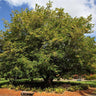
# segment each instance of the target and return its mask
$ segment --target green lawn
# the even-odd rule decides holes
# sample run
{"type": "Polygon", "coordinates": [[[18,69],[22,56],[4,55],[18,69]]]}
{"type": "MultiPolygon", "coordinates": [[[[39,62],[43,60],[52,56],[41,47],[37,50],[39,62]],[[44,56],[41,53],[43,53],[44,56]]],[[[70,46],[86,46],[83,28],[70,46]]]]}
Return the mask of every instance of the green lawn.
{"type": "Polygon", "coordinates": [[[2,80],[4,81],[0,81],[0,87],[5,84],[8,84],[9,82],[9,80],[2,80]]]}
{"type": "MultiPolygon", "coordinates": [[[[80,84],[84,85],[82,84],[87,85],[89,85],[91,87],[96,87],[96,80],[92,81],[92,80],[88,81],[54,81],[54,84],[52,85],[56,85],[59,86],[63,84],[67,84],[76,85],[82,85],[80,84]]],[[[35,81],[33,82],[29,81],[31,80],[25,79],[20,79],[13,81],[13,83],[14,84],[18,85],[23,84],[30,84],[28,85],[32,84],[35,88],[35,85],[39,87],[42,85],[43,85],[43,83],[42,78],[37,79],[39,78],[37,78],[33,80],[35,81]],[[34,82],[35,82],[35,83],[34,84],[34,82]]],[[[9,84],[10,83],[11,85],[12,81],[11,83],[9,80],[4,80],[0,81],[0,87],[5,84],[9,84]]]]}
{"type": "Polygon", "coordinates": [[[92,87],[96,87],[96,80],[92,81],[92,80],[88,81],[58,81],[56,82],[60,82],[64,83],[62,82],[69,84],[74,84],[72,85],[77,84],[86,84],[91,86],[92,87]]]}
{"type": "MultiPolygon", "coordinates": [[[[89,81],[54,81],[54,82],[59,84],[60,83],[64,84],[63,83],[74,85],[85,84],[92,86],[90,87],[96,87],[96,80],[93,81],[91,80],[89,81]]],[[[14,81],[17,83],[21,83],[28,82],[30,81],[27,79],[19,79],[14,81]]],[[[42,78],[35,78],[34,81],[40,82],[41,80],[42,82],[42,78]]]]}
{"type": "Polygon", "coordinates": [[[3,88],[11,88],[9,89],[13,88],[12,89],[28,91],[34,91],[34,92],[38,90],[39,91],[44,91],[48,92],[46,91],[50,92],[55,91],[55,92],[59,92],[60,93],[65,91],[63,90],[72,91],[81,90],[85,90],[89,88],[89,86],[92,87],[96,87],[96,80],[92,81],[54,81],[52,84],[52,86],[46,85],[47,84],[43,82],[42,79],[43,78],[35,78],[34,81],[30,81],[29,79],[19,79],[11,81],[7,80],[0,81],[0,87],[3,88]]]}

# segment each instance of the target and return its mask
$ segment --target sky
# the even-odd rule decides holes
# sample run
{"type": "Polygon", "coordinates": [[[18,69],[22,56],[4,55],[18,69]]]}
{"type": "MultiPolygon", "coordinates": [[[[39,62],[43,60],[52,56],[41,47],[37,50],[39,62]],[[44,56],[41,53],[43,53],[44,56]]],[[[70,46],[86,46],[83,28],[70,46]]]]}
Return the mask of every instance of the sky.
{"type": "MultiPolygon", "coordinates": [[[[96,37],[96,0],[51,0],[53,3],[53,7],[52,7],[53,9],[58,8],[64,8],[64,11],[69,13],[72,17],[79,17],[81,16],[86,17],[90,15],[91,13],[92,15],[92,22],[94,25],[94,29],[93,27],[94,33],[90,34],[89,35],[93,37],[96,37]]],[[[33,9],[35,8],[35,4],[39,4],[41,6],[46,6],[46,3],[50,0],[0,0],[0,30],[4,30],[4,25],[2,20],[4,17],[4,19],[9,21],[9,23],[11,19],[10,16],[12,10],[19,10],[20,12],[21,8],[25,9],[26,8],[33,9]]]]}

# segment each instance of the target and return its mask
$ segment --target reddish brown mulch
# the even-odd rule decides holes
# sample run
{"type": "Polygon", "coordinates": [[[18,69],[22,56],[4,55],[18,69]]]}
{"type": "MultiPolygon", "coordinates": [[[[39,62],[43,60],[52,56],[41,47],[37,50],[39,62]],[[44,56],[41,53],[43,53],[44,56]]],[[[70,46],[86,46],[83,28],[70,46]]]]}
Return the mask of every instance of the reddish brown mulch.
{"type": "MultiPolygon", "coordinates": [[[[51,93],[41,92],[43,93],[38,92],[34,93],[34,95],[32,96],[85,96],[92,95],[96,95],[96,93],[93,92],[96,91],[96,88],[89,88],[91,89],[79,91],[73,92],[66,91],[62,94],[51,93]]],[[[22,91],[18,91],[12,90],[5,88],[1,88],[0,91],[0,96],[20,96],[20,95],[22,91]]]]}
{"type": "Polygon", "coordinates": [[[4,88],[0,88],[0,96],[20,96],[21,92],[22,91],[9,90],[11,89],[4,88]]]}

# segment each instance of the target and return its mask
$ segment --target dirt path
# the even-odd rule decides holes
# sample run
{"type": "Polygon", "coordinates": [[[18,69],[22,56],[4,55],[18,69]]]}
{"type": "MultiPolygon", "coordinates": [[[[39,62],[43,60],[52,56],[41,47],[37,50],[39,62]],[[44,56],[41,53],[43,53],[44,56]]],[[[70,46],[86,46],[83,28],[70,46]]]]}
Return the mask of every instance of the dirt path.
{"type": "MultiPolygon", "coordinates": [[[[73,92],[66,91],[62,94],[51,93],[41,92],[43,93],[38,92],[34,93],[34,95],[32,96],[96,96],[96,88],[89,88],[91,89],[79,91],[73,92]]],[[[0,96],[20,96],[20,95],[22,91],[18,91],[6,89],[7,88],[3,88],[1,89],[0,90],[0,96]]]]}

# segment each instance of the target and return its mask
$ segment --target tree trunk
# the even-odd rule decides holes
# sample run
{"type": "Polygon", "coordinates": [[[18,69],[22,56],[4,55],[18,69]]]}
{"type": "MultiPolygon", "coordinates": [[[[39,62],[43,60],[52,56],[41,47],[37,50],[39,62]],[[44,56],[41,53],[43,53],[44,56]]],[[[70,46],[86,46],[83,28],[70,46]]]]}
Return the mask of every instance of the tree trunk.
{"type": "Polygon", "coordinates": [[[53,79],[51,78],[45,78],[44,81],[46,85],[51,86],[52,84],[53,79]]]}
{"type": "Polygon", "coordinates": [[[31,78],[31,82],[33,82],[33,78],[31,78]]]}

